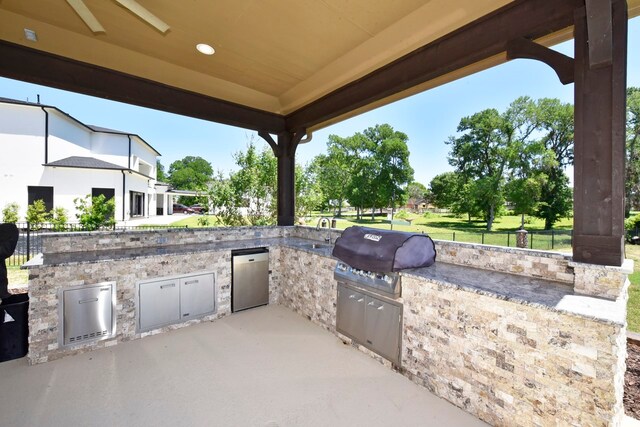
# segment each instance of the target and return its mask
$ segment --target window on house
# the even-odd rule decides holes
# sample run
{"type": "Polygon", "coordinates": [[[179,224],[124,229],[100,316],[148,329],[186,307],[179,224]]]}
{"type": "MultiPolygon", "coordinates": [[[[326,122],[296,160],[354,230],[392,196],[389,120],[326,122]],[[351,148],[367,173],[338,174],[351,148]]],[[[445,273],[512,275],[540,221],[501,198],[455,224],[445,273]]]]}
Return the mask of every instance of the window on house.
{"type": "Polygon", "coordinates": [[[145,197],[144,193],[132,191],[130,191],[130,217],[139,216],[144,216],[144,203],[145,197]]]}
{"type": "Polygon", "coordinates": [[[92,192],[91,194],[92,198],[100,195],[104,195],[105,199],[105,200],[109,200],[115,197],[115,189],[111,188],[92,188],[92,192]]]}
{"type": "Polygon", "coordinates": [[[28,186],[28,204],[31,205],[34,201],[39,200],[43,200],[45,204],[47,211],[51,211],[54,206],[53,196],[54,192],[54,187],[34,186],[28,186]]]}

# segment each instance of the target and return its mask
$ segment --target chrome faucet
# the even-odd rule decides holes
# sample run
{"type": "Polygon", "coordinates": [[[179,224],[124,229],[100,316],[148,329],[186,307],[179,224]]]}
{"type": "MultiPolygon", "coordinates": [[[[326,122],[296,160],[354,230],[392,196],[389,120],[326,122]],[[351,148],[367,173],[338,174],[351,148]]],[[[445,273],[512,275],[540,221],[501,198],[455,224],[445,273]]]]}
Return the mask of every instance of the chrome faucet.
{"type": "Polygon", "coordinates": [[[321,224],[325,221],[327,222],[328,232],[327,238],[326,236],[324,240],[324,241],[329,243],[330,245],[331,243],[331,219],[323,216],[324,217],[320,217],[318,221],[316,226],[316,230],[319,231],[321,227],[321,224]]]}

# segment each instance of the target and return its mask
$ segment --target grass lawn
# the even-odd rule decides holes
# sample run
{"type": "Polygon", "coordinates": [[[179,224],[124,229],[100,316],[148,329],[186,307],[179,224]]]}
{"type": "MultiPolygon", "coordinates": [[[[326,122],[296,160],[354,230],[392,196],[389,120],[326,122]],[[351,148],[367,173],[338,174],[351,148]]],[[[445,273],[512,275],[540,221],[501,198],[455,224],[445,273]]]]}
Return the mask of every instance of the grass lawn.
{"type": "Polygon", "coordinates": [[[21,270],[19,266],[7,266],[8,274],[8,279],[9,285],[20,284],[26,284],[28,281],[28,270],[21,270]]]}
{"type": "Polygon", "coordinates": [[[635,332],[640,332],[640,245],[625,245],[626,258],[634,260],[634,273],[628,277],[631,283],[629,290],[628,313],[627,312],[628,330],[635,332]]]}
{"type": "Polygon", "coordinates": [[[195,228],[202,227],[212,227],[216,226],[217,222],[215,216],[211,215],[190,215],[178,221],[171,223],[171,226],[195,228]],[[205,217],[209,219],[209,225],[203,226],[198,223],[198,219],[205,217]]]}

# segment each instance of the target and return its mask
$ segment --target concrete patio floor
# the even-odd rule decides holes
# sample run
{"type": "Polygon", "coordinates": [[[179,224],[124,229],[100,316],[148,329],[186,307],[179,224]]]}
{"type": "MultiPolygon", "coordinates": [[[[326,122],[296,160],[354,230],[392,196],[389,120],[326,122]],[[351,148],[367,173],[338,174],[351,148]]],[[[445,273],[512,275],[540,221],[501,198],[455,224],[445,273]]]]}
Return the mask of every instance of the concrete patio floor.
{"type": "Polygon", "coordinates": [[[25,358],[0,364],[0,426],[10,426],[264,426],[480,426],[485,424],[471,415],[426,391],[293,312],[280,306],[269,306],[232,315],[212,323],[205,323],[36,366],[28,366],[25,358]]]}

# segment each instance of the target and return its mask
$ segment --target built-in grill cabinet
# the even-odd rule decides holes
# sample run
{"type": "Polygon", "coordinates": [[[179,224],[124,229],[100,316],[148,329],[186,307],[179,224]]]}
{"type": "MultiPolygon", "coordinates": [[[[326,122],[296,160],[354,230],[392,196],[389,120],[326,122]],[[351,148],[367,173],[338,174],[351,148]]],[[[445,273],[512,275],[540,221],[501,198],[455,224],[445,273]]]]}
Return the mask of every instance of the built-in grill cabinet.
{"type": "Polygon", "coordinates": [[[338,282],[337,310],[336,317],[336,330],[399,366],[401,362],[402,307],[399,302],[386,299],[368,291],[350,286],[342,282],[338,282]]]}
{"type": "Polygon", "coordinates": [[[111,338],[115,333],[115,282],[105,282],[88,286],[78,286],[60,289],[59,294],[61,305],[60,338],[60,343],[65,346],[111,338]]]}

